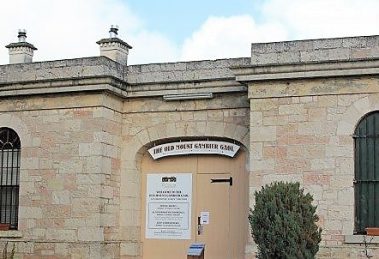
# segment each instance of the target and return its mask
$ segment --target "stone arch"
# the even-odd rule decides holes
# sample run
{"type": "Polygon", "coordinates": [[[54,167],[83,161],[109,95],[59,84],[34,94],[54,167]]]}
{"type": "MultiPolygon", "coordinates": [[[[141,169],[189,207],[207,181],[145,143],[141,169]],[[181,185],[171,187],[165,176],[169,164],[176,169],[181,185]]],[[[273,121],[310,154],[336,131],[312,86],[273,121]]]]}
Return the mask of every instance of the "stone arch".
{"type": "Polygon", "coordinates": [[[345,152],[348,152],[350,160],[348,160],[349,166],[345,163],[345,173],[352,178],[354,177],[354,144],[353,135],[357,126],[363,117],[368,114],[375,111],[379,110],[379,104],[378,100],[379,96],[373,95],[366,95],[352,102],[346,110],[341,116],[337,123],[337,137],[349,137],[344,139],[350,139],[350,143],[346,143],[346,148],[345,152]]]}
{"type": "Polygon", "coordinates": [[[0,127],[7,127],[13,129],[18,135],[20,139],[21,143],[21,148],[27,147],[31,147],[32,145],[32,140],[31,135],[27,127],[22,120],[18,117],[14,115],[8,114],[0,114],[0,127]]]}
{"type": "Polygon", "coordinates": [[[246,152],[249,145],[249,131],[248,126],[234,124],[232,123],[218,122],[190,121],[192,122],[181,121],[177,122],[163,123],[145,128],[134,135],[125,144],[129,148],[123,149],[122,154],[123,159],[122,164],[121,184],[122,194],[125,198],[121,197],[121,213],[130,214],[127,221],[121,224],[127,231],[123,233],[133,233],[129,236],[125,236],[126,240],[135,240],[138,242],[131,242],[127,245],[131,247],[131,255],[139,255],[141,248],[135,233],[140,233],[140,229],[139,222],[133,219],[139,218],[141,209],[140,199],[141,191],[141,181],[140,166],[143,156],[146,151],[149,144],[162,139],[173,139],[183,137],[214,137],[225,138],[238,141],[244,146],[246,152]]]}
{"type": "Polygon", "coordinates": [[[343,114],[341,118],[338,123],[337,130],[337,135],[350,135],[354,134],[355,129],[358,124],[363,117],[367,114],[371,112],[379,110],[379,106],[378,97],[374,98],[373,96],[366,96],[359,99],[352,103],[349,107],[343,114]]]}
{"type": "Polygon", "coordinates": [[[133,143],[129,152],[127,161],[135,164],[135,169],[138,169],[138,165],[143,154],[146,150],[149,143],[164,139],[171,139],[183,137],[211,137],[226,138],[240,142],[244,147],[248,147],[249,135],[249,130],[246,126],[229,123],[219,122],[183,122],[171,122],[171,123],[155,125],[142,130],[139,132],[132,138],[130,143],[133,143]]]}
{"type": "MultiPolygon", "coordinates": [[[[20,189],[20,193],[19,191],[20,198],[23,194],[24,188],[22,187],[26,181],[25,178],[25,170],[27,170],[25,167],[25,162],[24,158],[22,154],[22,150],[25,150],[25,148],[29,148],[33,146],[31,134],[26,125],[19,117],[11,113],[2,113],[0,116],[0,127],[6,127],[11,129],[15,131],[20,139],[21,146],[21,153],[20,172],[21,170],[19,183],[20,189]]],[[[18,219],[19,217],[19,222],[23,220],[26,216],[23,209],[24,203],[23,205],[20,201],[19,206],[19,212],[18,219]]]]}
{"type": "MultiPolygon", "coordinates": [[[[368,114],[375,111],[379,111],[379,95],[372,94],[370,95],[365,95],[358,99],[352,102],[344,112],[339,119],[337,123],[337,137],[349,137],[345,139],[350,139],[350,142],[345,144],[345,147],[349,154],[349,158],[344,163],[344,174],[350,179],[346,179],[350,182],[353,182],[354,176],[354,142],[353,135],[359,122],[368,114]]],[[[345,187],[344,196],[349,197],[348,204],[353,212],[354,208],[354,189],[352,185],[348,187],[345,187]]],[[[354,219],[353,214],[350,215],[348,228],[347,226],[343,233],[349,235],[353,233],[354,229],[354,219]]]]}

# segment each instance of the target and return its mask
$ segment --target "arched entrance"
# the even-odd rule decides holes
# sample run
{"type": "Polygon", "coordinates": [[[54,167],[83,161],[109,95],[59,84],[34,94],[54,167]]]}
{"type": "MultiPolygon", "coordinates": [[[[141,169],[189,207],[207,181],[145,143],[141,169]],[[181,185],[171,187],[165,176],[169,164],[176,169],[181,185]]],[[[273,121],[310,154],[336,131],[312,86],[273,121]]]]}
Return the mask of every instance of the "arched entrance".
{"type": "Polygon", "coordinates": [[[150,258],[159,259],[173,259],[186,258],[187,250],[191,243],[200,242],[206,245],[205,252],[206,258],[231,259],[244,258],[244,252],[248,234],[248,174],[246,169],[247,157],[246,152],[240,149],[234,158],[216,155],[190,155],[167,157],[155,160],[146,152],[142,159],[141,168],[142,175],[141,218],[141,239],[143,248],[142,257],[146,259],[150,258]],[[166,203],[159,201],[159,197],[155,200],[155,192],[159,196],[161,192],[157,191],[160,187],[164,195],[181,195],[185,198],[179,198],[175,201],[166,203]]]}

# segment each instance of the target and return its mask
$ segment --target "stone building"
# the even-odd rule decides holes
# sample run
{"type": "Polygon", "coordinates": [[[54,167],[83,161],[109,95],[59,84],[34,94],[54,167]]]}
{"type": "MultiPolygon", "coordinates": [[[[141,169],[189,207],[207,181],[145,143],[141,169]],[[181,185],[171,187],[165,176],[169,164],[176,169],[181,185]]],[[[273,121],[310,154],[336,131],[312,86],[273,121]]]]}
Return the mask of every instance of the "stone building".
{"type": "Polygon", "coordinates": [[[251,57],[205,61],[127,65],[127,57],[131,46],[117,37],[117,29],[112,28],[110,37],[99,41],[101,56],[44,62],[32,62],[34,46],[26,41],[26,32],[19,32],[19,42],[9,44],[10,64],[0,66],[0,143],[2,147],[0,183],[0,242],[10,255],[13,247],[17,258],[186,258],[188,247],[195,242],[206,243],[206,258],[254,258],[256,247],[249,236],[247,220],[248,208],[254,205],[254,191],[273,181],[297,181],[313,195],[323,233],[318,258],[354,258],[379,257],[379,237],[366,235],[365,227],[379,227],[378,172],[379,92],[379,36],[309,40],[252,44],[251,57]]]}

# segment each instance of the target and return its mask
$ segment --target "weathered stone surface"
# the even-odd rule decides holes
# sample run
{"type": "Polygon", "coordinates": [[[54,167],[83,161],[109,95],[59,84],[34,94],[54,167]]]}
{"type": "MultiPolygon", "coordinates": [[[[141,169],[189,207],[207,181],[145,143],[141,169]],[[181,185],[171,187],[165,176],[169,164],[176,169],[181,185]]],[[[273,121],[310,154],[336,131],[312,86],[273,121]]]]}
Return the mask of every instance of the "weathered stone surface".
{"type": "MultiPolygon", "coordinates": [[[[0,66],[0,125],[14,129],[19,134],[22,144],[19,230],[8,239],[16,244],[18,258],[139,258],[142,252],[141,233],[141,181],[140,162],[148,147],[156,142],[192,138],[223,138],[241,143],[249,151],[249,205],[254,206],[254,192],[272,181],[297,181],[313,195],[323,232],[322,247],[317,258],[360,258],[365,251],[361,245],[349,246],[343,236],[352,234],[354,226],[354,190],[352,186],[354,175],[354,143],[351,136],[358,122],[365,114],[379,109],[378,79],[379,69],[379,36],[361,37],[253,44],[251,58],[123,66],[103,57],[0,66]],[[212,93],[212,99],[195,99],[168,102],[163,100],[163,95],[212,93]]],[[[257,248],[250,239],[246,249],[246,258],[253,258],[257,248]]],[[[369,251],[373,256],[378,256],[379,250],[377,244],[370,244],[369,251]]]]}
{"type": "Polygon", "coordinates": [[[308,62],[317,62],[343,60],[353,60],[358,58],[373,58],[372,52],[365,52],[362,50],[379,50],[378,36],[368,36],[366,37],[334,38],[330,39],[302,40],[285,42],[263,43],[253,43],[251,49],[252,55],[251,62],[255,65],[263,65],[308,62]],[[358,56],[357,51],[361,51],[358,56]]]}

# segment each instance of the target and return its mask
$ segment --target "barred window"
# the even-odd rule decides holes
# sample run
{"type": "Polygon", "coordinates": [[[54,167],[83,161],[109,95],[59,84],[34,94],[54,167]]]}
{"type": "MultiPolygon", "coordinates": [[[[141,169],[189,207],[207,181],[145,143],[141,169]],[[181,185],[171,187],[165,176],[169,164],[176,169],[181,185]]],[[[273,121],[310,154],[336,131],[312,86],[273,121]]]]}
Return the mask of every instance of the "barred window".
{"type": "Polygon", "coordinates": [[[367,115],[360,121],[355,131],[354,137],[355,143],[355,177],[354,181],[355,199],[355,234],[365,234],[368,227],[379,227],[379,112],[375,112],[367,115]]]}
{"type": "Polygon", "coordinates": [[[19,186],[20,164],[20,153],[21,147],[20,140],[16,132],[9,128],[0,128],[0,146],[1,150],[0,165],[1,169],[0,174],[0,223],[7,225],[11,229],[18,229],[18,217],[19,195],[19,186]]]}

